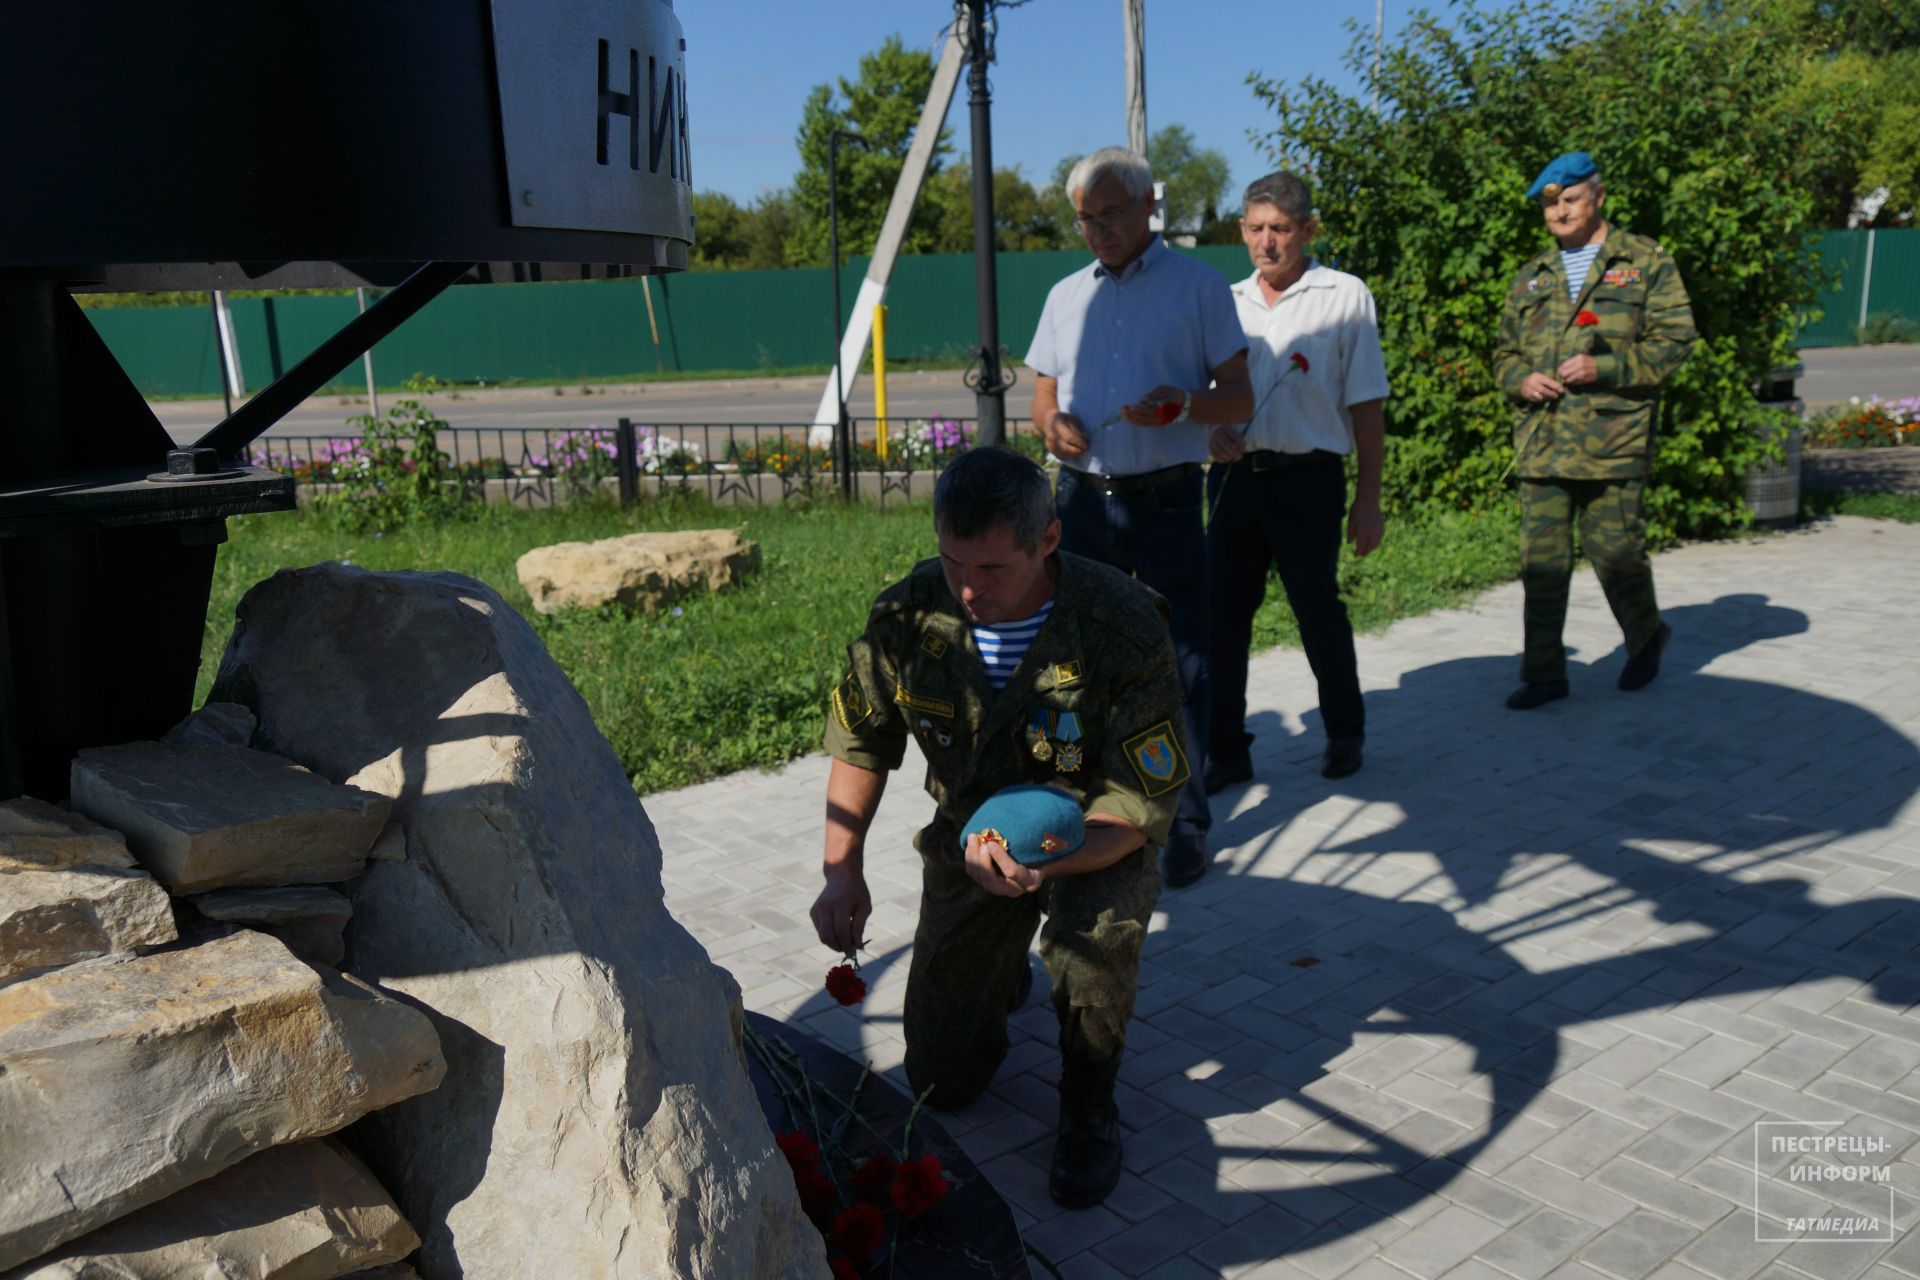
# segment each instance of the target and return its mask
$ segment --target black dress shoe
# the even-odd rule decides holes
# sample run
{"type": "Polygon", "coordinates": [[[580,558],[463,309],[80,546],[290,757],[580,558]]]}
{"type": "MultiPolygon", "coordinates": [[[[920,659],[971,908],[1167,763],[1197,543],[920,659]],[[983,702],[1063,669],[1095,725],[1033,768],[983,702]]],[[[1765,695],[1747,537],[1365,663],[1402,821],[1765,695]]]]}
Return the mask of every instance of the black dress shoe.
{"type": "Polygon", "coordinates": [[[1048,1187],[1053,1200],[1068,1208],[1087,1208],[1102,1202],[1115,1188],[1120,1178],[1123,1152],[1114,1094],[1119,1058],[1118,1054],[1107,1063],[1095,1065],[1065,1061],[1060,1086],[1060,1122],[1048,1187]]]}
{"type": "Polygon", "coordinates": [[[1337,779],[1346,777],[1358,771],[1362,764],[1362,748],[1365,738],[1358,736],[1330,738],[1323,756],[1322,777],[1328,779],[1337,779]]]}
{"type": "Polygon", "coordinates": [[[1562,680],[1525,683],[1507,697],[1505,704],[1510,710],[1531,710],[1550,702],[1568,697],[1570,690],[1568,680],[1562,680]]]}
{"type": "Polygon", "coordinates": [[[1206,795],[1213,795],[1230,786],[1251,781],[1254,775],[1249,756],[1244,754],[1232,755],[1216,755],[1211,752],[1202,778],[1206,795]]]}
{"type": "Polygon", "coordinates": [[[1176,835],[1175,841],[1162,848],[1160,856],[1160,870],[1163,883],[1166,887],[1177,888],[1197,882],[1205,872],[1207,861],[1204,843],[1179,841],[1176,835]]]}
{"type": "Polygon", "coordinates": [[[1618,688],[1623,691],[1635,691],[1646,686],[1658,675],[1662,653],[1671,639],[1672,633],[1669,625],[1662,621],[1654,637],[1625,663],[1618,679],[1618,688]]]}

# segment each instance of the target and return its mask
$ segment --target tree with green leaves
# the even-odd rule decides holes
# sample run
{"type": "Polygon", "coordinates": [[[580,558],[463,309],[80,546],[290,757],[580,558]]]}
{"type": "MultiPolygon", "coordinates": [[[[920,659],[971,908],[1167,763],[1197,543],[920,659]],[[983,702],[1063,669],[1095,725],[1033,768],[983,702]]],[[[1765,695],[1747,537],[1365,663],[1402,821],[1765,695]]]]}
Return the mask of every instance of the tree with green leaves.
{"type": "Polygon", "coordinates": [[[787,245],[801,221],[792,194],[784,190],[765,193],[746,208],[722,192],[701,192],[694,195],[695,239],[691,264],[692,270],[771,270],[788,266],[787,245]]]}
{"type": "MultiPolygon", "coordinates": [[[[839,78],[837,95],[831,85],[818,85],[807,98],[797,138],[802,164],[792,188],[801,221],[787,244],[787,260],[800,265],[825,265],[829,256],[829,138],[834,129],[858,133],[865,144],[840,143],[837,182],[839,233],[843,258],[872,251],[906,158],[934,73],[934,57],[925,50],[907,48],[896,34],[860,60],[856,79],[839,78]]],[[[938,213],[922,202],[902,246],[909,252],[926,250],[939,235],[938,213]]],[[[943,129],[929,172],[934,174],[951,148],[943,129]]]]}
{"type": "MultiPolygon", "coordinates": [[[[1048,189],[1033,187],[1016,166],[995,169],[993,183],[995,245],[998,252],[1053,250],[1069,246],[1064,234],[1072,228],[1063,228],[1048,189]]],[[[937,231],[926,251],[941,253],[970,253],[974,251],[972,169],[969,161],[963,160],[934,175],[922,197],[922,205],[935,213],[937,231]]],[[[1077,234],[1071,243],[1077,247],[1077,234]]]]}
{"type": "Polygon", "coordinates": [[[1845,158],[1863,105],[1853,93],[1815,99],[1798,91],[1813,55],[1784,39],[1764,0],[1710,7],[1669,0],[1615,0],[1571,18],[1554,0],[1526,0],[1506,10],[1414,14],[1373,75],[1371,38],[1358,35],[1347,58],[1362,86],[1353,94],[1313,77],[1293,85],[1251,76],[1254,92],[1278,117],[1267,143],[1275,161],[1312,180],[1323,229],[1320,256],[1366,280],[1377,298],[1390,378],[1388,488],[1393,501],[1474,509],[1508,500],[1512,413],[1488,370],[1504,298],[1521,263],[1548,243],[1539,210],[1523,193],[1547,159],[1574,148],[1593,153],[1606,185],[1611,223],[1658,239],[1679,261],[1702,340],[1665,395],[1647,515],[1656,538],[1704,534],[1744,526],[1743,475],[1762,454],[1755,387],[1792,355],[1796,321],[1814,302],[1822,283],[1810,236],[1818,226],[1813,177],[1845,158]]]}

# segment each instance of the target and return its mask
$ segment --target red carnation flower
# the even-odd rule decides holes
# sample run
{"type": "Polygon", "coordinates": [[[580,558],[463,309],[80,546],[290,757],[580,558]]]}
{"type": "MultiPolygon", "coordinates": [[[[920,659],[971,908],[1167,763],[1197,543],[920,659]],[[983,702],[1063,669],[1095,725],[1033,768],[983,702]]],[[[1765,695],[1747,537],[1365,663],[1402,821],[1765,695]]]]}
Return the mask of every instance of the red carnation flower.
{"type": "Polygon", "coordinates": [[[857,1264],[844,1256],[831,1260],[831,1274],[834,1280],[860,1280],[860,1274],[857,1264]]]}
{"type": "Polygon", "coordinates": [[[928,1155],[903,1165],[889,1190],[890,1197],[895,1207],[909,1219],[918,1219],[948,1194],[949,1187],[937,1156],[928,1155]]]}
{"type": "Polygon", "coordinates": [[[1302,353],[1298,352],[1293,352],[1290,357],[1291,363],[1303,373],[1308,372],[1310,368],[1309,362],[1306,356],[1302,353]]]}
{"type": "Polygon", "coordinates": [[[832,967],[826,975],[825,986],[829,994],[842,1006],[849,1006],[861,1002],[867,992],[867,985],[857,974],[851,965],[844,964],[832,967]]]}
{"type": "Polygon", "coordinates": [[[877,1154],[868,1157],[853,1175],[852,1182],[862,1197],[876,1201],[884,1201],[887,1197],[889,1187],[898,1171],[898,1166],[892,1158],[883,1154],[877,1154]]]}
{"type": "Polygon", "coordinates": [[[880,1210],[872,1205],[860,1202],[840,1213],[834,1220],[828,1238],[829,1248],[845,1253],[854,1259],[864,1259],[870,1256],[884,1243],[886,1231],[885,1220],[880,1210]]]}
{"type": "Polygon", "coordinates": [[[1170,401],[1159,402],[1156,408],[1156,416],[1160,425],[1169,425],[1180,415],[1181,407],[1178,402],[1170,401]]]}
{"type": "Polygon", "coordinates": [[[1575,324],[1580,327],[1592,327],[1600,324],[1600,318],[1590,310],[1582,309],[1577,314],[1575,318],[1575,324]]]}
{"type": "Polygon", "coordinates": [[[817,1169],[820,1156],[819,1146],[811,1136],[800,1130],[795,1130],[776,1135],[776,1144],[796,1173],[817,1169]]]}

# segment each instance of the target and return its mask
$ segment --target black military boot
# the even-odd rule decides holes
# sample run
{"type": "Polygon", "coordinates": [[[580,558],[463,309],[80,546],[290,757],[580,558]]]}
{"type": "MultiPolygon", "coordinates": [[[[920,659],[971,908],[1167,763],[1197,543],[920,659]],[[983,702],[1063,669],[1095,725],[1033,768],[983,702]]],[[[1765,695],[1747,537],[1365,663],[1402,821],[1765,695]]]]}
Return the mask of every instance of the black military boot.
{"type": "Polygon", "coordinates": [[[1563,699],[1569,696],[1570,688],[1568,680],[1562,680],[1539,682],[1529,681],[1512,692],[1507,698],[1505,704],[1509,709],[1520,710],[1535,709],[1552,701],[1563,699]]]}
{"type": "Polygon", "coordinates": [[[1623,667],[1618,680],[1618,688],[1623,691],[1637,691],[1651,682],[1659,673],[1661,657],[1672,636],[1671,627],[1663,621],[1652,639],[1648,641],[1638,653],[1631,655],[1623,667]]]}
{"type": "Polygon", "coordinates": [[[1115,1188],[1121,1174],[1122,1148],[1114,1092],[1121,1055],[1117,1053],[1104,1064],[1090,1064],[1070,1058],[1063,1060],[1059,1129],[1048,1188],[1054,1201],[1068,1208],[1087,1208],[1102,1202],[1115,1188]]]}

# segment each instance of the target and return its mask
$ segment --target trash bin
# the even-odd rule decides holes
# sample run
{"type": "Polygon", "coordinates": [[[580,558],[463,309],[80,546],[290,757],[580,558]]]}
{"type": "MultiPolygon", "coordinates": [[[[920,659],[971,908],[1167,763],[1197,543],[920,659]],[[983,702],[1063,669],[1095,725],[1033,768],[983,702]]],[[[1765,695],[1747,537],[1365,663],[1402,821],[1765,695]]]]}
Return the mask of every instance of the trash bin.
{"type": "MultiPolygon", "coordinates": [[[[1784,428],[1784,450],[1780,461],[1753,466],[1746,475],[1744,496],[1756,524],[1772,527],[1789,527],[1797,522],[1800,508],[1805,402],[1794,394],[1794,381],[1804,373],[1804,365],[1796,364],[1776,369],[1757,389],[1761,408],[1791,413],[1793,421],[1784,428]]],[[[1777,423],[1754,425],[1755,435],[1770,442],[1779,440],[1783,428],[1777,423]]]]}

